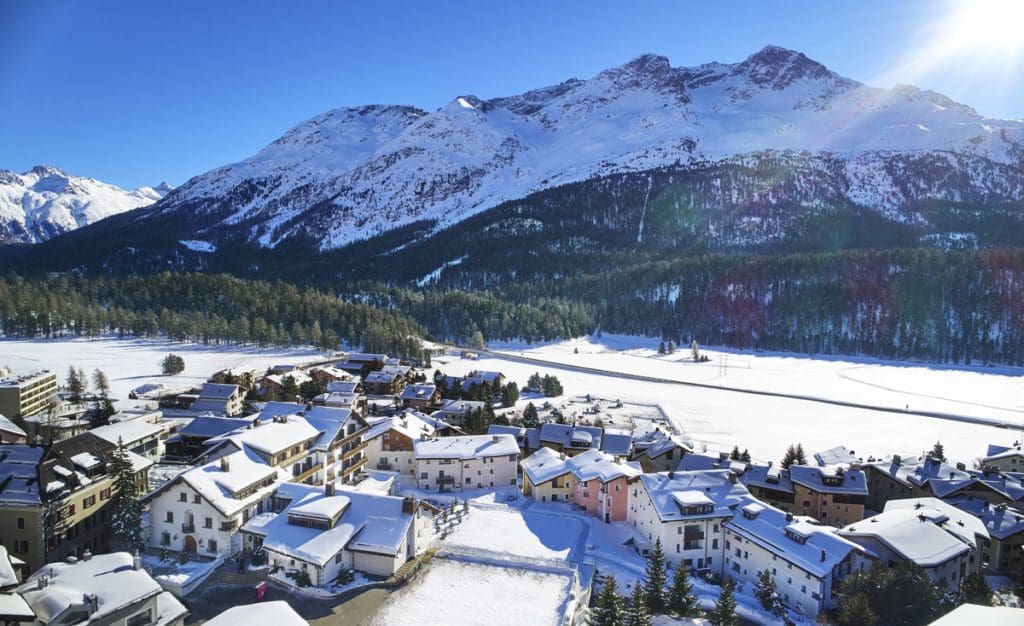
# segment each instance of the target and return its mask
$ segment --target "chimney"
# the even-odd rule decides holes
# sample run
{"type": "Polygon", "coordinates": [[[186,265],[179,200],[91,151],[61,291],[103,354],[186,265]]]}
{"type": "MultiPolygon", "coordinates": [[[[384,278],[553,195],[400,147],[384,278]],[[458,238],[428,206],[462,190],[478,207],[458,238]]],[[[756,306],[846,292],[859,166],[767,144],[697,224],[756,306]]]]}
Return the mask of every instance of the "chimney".
{"type": "Polygon", "coordinates": [[[820,551],[820,560],[821,562],[825,562],[826,558],[826,551],[823,547],[820,551]]]}
{"type": "Polygon", "coordinates": [[[729,480],[731,484],[737,484],[737,476],[734,472],[729,472],[728,477],[729,475],[729,480]]]}
{"type": "Polygon", "coordinates": [[[336,492],[336,484],[332,481],[327,481],[325,484],[325,496],[334,496],[336,492]]]}
{"type": "Polygon", "coordinates": [[[786,512],[786,514],[785,518],[787,522],[792,522],[794,517],[792,513],[790,512],[786,512]]]}
{"type": "Polygon", "coordinates": [[[87,548],[86,548],[82,555],[82,561],[90,561],[93,555],[92,555],[91,551],[87,548]]]}
{"type": "Polygon", "coordinates": [[[48,577],[42,574],[37,580],[37,589],[41,590],[46,588],[48,585],[48,577]]]}
{"type": "Polygon", "coordinates": [[[98,610],[98,596],[95,594],[85,594],[85,599],[88,604],[89,608],[89,616],[94,615],[98,610]]]}
{"type": "Polygon", "coordinates": [[[220,468],[222,472],[229,472],[230,468],[230,462],[229,457],[225,456],[220,458],[220,468]]]}
{"type": "Polygon", "coordinates": [[[965,464],[962,462],[957,462],[955,467],[959,470],[964,471],[966,468],[965,464]]]}
{"type": "Polygon", "coordinates": [[[901,456],[899,455],[893,455],[892,460],[892,464],[897,466],[901,464],[901,456]]]}
{"type": "Polygon", "coordinates": [[[668,473],[668,477],[670,480],[674,479],[674,474],[676,473],[672,470],[669,470],[668,473]]]}
{"type": "Polygon", "coordinates": [[[410,497],[403,498],[402,513],[405,514],[412,514],[415,512],[415,508],[416,502],[414,498],[410,497]]]}
{"type": "Polygon", "coordinates": [[[142,570],[142,562],[141,557],[138,550],[135,550],[133,557],[133,569],[138,570],[142,570]]]}
{"type": "Polygon", "coordinates": [[[285,414],[280,416],[280,423],[284,424],[288,423],[289,419],[287,414],[285,414]]]}
{"type": "Polygon", "coordinates": [[[496,443],[495,444],[499,442],[499,436],[497,435],[493,435],[492,438],[492,443],[496,443]]]}

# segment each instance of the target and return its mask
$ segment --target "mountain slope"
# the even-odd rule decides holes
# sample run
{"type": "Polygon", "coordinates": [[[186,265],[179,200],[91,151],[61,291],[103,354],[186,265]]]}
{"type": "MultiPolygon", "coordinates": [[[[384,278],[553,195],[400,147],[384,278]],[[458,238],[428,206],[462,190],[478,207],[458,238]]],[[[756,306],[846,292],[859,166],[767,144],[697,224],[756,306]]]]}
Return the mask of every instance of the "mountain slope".
{"type": "Polygon", "coordinates": [[[165,196],[171,188],[165,183],[155,188],[147,187],[131,190],[126,190],[94,179],[70,175],[56,168],[45,166],[36,166],[30,171],[20,174],[0,169],[0,243],[36,243],[95,222],[112,215],[155,203],[165,196]]]}

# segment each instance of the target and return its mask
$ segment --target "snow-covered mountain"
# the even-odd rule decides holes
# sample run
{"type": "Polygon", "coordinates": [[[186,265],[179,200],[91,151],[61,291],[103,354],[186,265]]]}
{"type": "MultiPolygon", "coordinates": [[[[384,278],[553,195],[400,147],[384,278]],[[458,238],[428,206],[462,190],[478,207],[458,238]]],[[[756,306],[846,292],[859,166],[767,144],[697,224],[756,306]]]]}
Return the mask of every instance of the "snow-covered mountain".
{"type": "Polygon", "coordinates": [[[929,162],[979,159],[996,168],[993,176],[957,172],[971,194],[1021,202],[1021,190],[1011,173],[1024,169],[1024,121],[989,119],[943,95],[909,86],[881,90],[840,76],[800,53],[771,45],[736,64],[712,63],[690,68],[672,68],[667,58],[648,54],[586,80],[575,80],[509,97],[486,100],[462,95],[433,113],[409,106],[374,105],[333,110],[296,126],[250,159],[216,169],[189,180],[155,207],[159,214],[199,217],[203,230],[189,239],[212,240],[242,232],[245,238],[269,248],[294,235],[314,237],[322,249],[332,249],[421,220],[436,221],[435,231],[506,201],[563,184],[618,173],[728,161],[742,155],[786,151],[828,155],[827,162],[845,167],[846,200],[907,222],[917,218],[900,214],[903,203],[929,197],[930,189],[907,189],[893,168],[893,156],[924,155],[929,162]]]}
{"type": "Polygon", "coordinates": [[[0,243],[36,243],[100,220],[106,217],[157,202],[172,190],[166,182],[156,186],[128,190],[90,178],[71,175],[53,167],[40,165],[22,174],[0,169],[0,243]]]}

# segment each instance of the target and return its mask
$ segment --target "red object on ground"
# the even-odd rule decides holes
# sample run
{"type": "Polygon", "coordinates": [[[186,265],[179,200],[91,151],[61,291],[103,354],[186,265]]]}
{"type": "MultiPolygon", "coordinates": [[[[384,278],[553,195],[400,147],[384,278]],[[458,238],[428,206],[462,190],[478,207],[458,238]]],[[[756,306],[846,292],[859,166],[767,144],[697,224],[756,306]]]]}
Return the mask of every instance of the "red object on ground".
{"type": "Polygon", "coordinates": [[[268,582],[264,581],[255,585],[254,589],[255,601],[259,602],[264,600],[266,596],[269,587],[268,582]]]}

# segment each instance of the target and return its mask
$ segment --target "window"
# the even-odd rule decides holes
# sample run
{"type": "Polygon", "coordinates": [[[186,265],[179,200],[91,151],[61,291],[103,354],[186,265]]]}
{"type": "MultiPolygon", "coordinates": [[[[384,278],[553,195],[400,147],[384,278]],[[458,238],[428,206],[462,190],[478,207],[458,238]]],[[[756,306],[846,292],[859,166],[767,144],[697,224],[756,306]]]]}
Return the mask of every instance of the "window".
{"type": "Polygon", "coordinates": [[[83,510],[91,507],[95,504],[96,500],[95,494],[87,497],[83,499],[83,510]]]}
{"type": "Polygon", "coordinates": [[[193,496],[193,503],[196,504],[200,504],[201,502],[201,497],[198,493],[193,496]]]}
{"type": "Polygon", "coordinates": [[[168,523],[173,523],[174,520],[172,511],[167,511],[166,513],[165,522],[168,523]]]}
{"type": "Polygon", "coordinates": [[[161,538],[160,545],[165,546],[170,546],[170,534],[164,530],[161,534],[161,538]]]}
{"type": "Polygon", "coordinates": [[[471,484],[471,479],[472,478],[468,477],[465,479],[465,483],[467,484],[471,484]]]}
{"type": "Polygon", "coordinates": [[[68,504],[68,515],[71,516],[75,515],[76,510],[75,505],[76,504],[70,503],[72,504],[68,504]]]}
{"type": "Polygon", "coordinates": [[[100,491],[100,499],[103,500],[109,499],[111,496],[111,488],[108,487],[100,491]]]}
{"type": "Polygon", "coordinates": [[[213,521],[211,517],[205,517],[204,522],[204,528],[212,528],[213,526],[213,521]]]}
{"type": "Polygon", "coordinates": [[[427,472],[421,472],[420,475],[420,479],[427,479],[428,475],[427,472]]]}
{"type": "Polygon", "coordinates": [[[24,529],[25,527],[25,522],[24,518],[18,516],[17,521],[17,529],[24,529]]]}
{"type": "Polygon", "coordinates": [[[14,552],[21,554],[27,554],[29,550],[28,540],[15,540],[14,545],[14,552]]]}
{"type": "Polygon", "coordinates": [[[217,544],[216,540],[211,539],[207,541],[207,546],[208,552],[212,553],[216,553],[217,551],[217,544]]]}
{"type": "Polygon", "coordinates": [[[188,501],[188,497],[186,492],[180,492],[179,495],[179,501],[182,502],[186,502],[188,501]]]}
{"type": "Polygon", "coordinates": [[[152,608],[148,608],[129,617],[126,621],[126,626],[144,626],[152,623],[152,608]]]}

